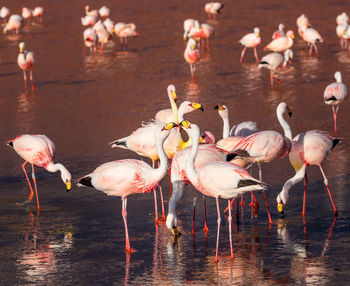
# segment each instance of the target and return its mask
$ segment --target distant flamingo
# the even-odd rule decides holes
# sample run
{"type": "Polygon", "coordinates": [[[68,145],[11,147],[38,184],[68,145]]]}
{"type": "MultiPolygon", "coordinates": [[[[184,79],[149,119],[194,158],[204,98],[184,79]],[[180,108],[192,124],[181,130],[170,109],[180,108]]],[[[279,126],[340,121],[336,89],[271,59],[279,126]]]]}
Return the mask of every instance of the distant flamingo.
{"type": "Polygon", "coordinates": [[[0,18],[2,18],[4,23],[6,23],[7,19],[10,15],[10,11],[7,7],[3,6],[0,10],[0,18]]]}
{"type": "Polygon", "coordinates": [[[278,29],[279,30],[277,30],[273,33],[272,38],[273,40],[283,36],[285,36],[284,28],[285,28],[284,24],[280,23],[282,24],[279,24],[278,29]]]}
{"type": "Polygon", "coordinates": [[[303,14],[302,15],[298,17],[296,23],[297,21],[298,31],[298,32],[301,38],[303,36],[303,32],[302,27],[303,26],[309,27],[310,25],[309,19],[303,14]]]}
{"type": "Polygon", "coordinates": [[[174,123],[170,123],[164,126],[158,126],[155,131],[155,138],[157,151],[160,159],[160,166],[156,170],[143,161],[139,160],[131,159],[122,160],[105,163],[96,168],[93,172],[81,178],[78,184],[92,187],[105,193],[108,195],[119,196],[122,198],[122,214],[124,222],[126,239],[125,248],[126,252],[135,252],[130,246],[127,222],[127,197],[132,194],[141,193],[148,193],[155,189],[167,173],[168,165],[168,160],[163,148],[163,144],[165,140],[169,135],[172,128],[178,126],[174,123]]]}
{"type": "MultiPolygon", "coordinates": [[[[283,115],[287,113],[290,117],[292,114],[287,104],[281,101],[276,110],[277,118],[284,131],[284,135],[283,135],[276,131],[265,130],[253,134],[242,139],[234,148],[231,152],[236,153],[237,157],[233,155],[230,159],[238,157],[246,162],[246,164],[257,163],[259,168],[259,180],[262,180],[261,164],[267,162],[285,157],[290,151],[292,139],[292,134],[290,126],[284,118],[283,115]]],[[[263,193],[270,223],[273,223],[268,207],[268,205],[264,191],[263,193]]]]}
{"type": "Polygon", "coordinates": [[[290,30],[288,30],[285,36],[282,36],[276,39],[271,41],[269,44],[264,47],[264,51],[266,50],[270,50],[276,52],[283,52],[288,49],[289,49],[293,46],[294,32],[290,30]]]}
{"type": "Polygon", "coordinates": [[[44,12],[44,8],[39,6],[37,7],[33,10],[33,17],[37,19],[38,19],[39,22],[42,22],[42,20],[44,12]]]}
{"type": "MultiPolygon", "coordinates": [[[[349,31],[349,19],[348,15],[344,12],[343,13],[337,16],[336,19],[337,26],[336,29],[336,33],[340,40],[340,44],[341,48],[347,48],[347,44],[348,40],[343,36],[346,35],[349,31]]],[[[349,36],[350,38],[350,35],[349,36]]]]}
{"type": "Polygon", "coordinates": [[[90,6],[88,5],[85,6],[85,11],[86,15],[91,15],[97,18],[99,17],[99,14],[97,10],[90,10],[90,6]]]}
{"type": "Polygon", "coordinates": [[[55,145],[47,136],[43,135],[33,135],[26,134],[16,137],[15,139],[9,140],[7,144],[15,150],[25,161],[22,165],[22,168],[25,174],[30,190],[29,201],[32,201],[33,196],[34,192],[25,169],[25,165],[29,162],[32,166],[32,178],[34,185],[36,196],[37,202],[37,206],[38,210],[40,209],[37,188],[36,179],[34,171],[34,165],[45,168],[48,172],[55,172],[60,171],[62,180],[66,185],[67,191],[71,190],[71,175],[67,169],[63,165],[59,163],[54,164],[53,160],[55,156],[55,145]]]}
{"type": "Polygon", "coordinates": [[[305,206],[307,182],[306,167],[309,165],[318,165],[323,176],[325,185],[327,189],[334,211],[334,215],[337,216],[337,210],[334,203],[328,183],[328,180],[322,168],[321,164],[333,148],[338,144],[340,140],[332,137],[323,131],[316,130],[312,130],[300,134],[293,138],[292,146],[289,155],[290,162],[296,172],[295,176],[286,181],[281,192],[277,195],[278,211],[283,213],[283,209],[289,198],[289,192],[292,187],[303,179],[304,179],[304,190],[303,209],[302,213],[305,217],[305,206]]]}
{"type": "Polygon", "coordinates": [[[293,58],[293,54],[292,50],[288,49],[284,51],[284,57],[282,54],[278,53],[270,53],[264,56],[261,60],[258,66],[261,70],[261,68],[265,68],[270,69],[270,78],[271,88],[273,88],[273,84],[276,70],[280,67],[286,67],[287,63],[293,58]]]}
{"type": "Polygon", "coordinates": [[[216,19],[216,15],[221,13],[221,11],[224,6],[224,4],[219,2],[208,2],[210,3],[206,3],[204,9],[205,11],[208,15],[208,19],[212,19],[210,18],[216,19]]]}
{"type": "Polygon", "coordinates": [[[254,33],[251,33],[247,34],[240,39],[239,42],[241,44],[244,46],[245,46],[242,51],[241,54],[240,62],[242,63],[245,52],[247,48],[254,48],[254,54],[257,62],[259,60],[256,49],[257,46],[260,45],[261,41],[260,34],[260,29],[256,27],[254,29],[254,33]]]}
{"type": "MultiPolygon", "coordinates": [[[[218,262],[218,250],[220,229],[221,219],[219,203],[219,198],[228,199],[228,205],[230,205],[230,199],[235,198],[248,191],[255,190],[263,190],[267,188],[267,185],[251,177],[245,169],[228,162],[216,162],[210,163],[198,170],[195,167],[195,159],[198,153],[200,130],[198,126],[190,123],[184,119],[180,124],[192,139],[193,143],[190,155],[187,157],[185,170],[188,178],[196,189],[205,195],[216,198],[217,212],[218,217],[217,224],[217,231],[216,252],[215,261],[218,262]]],[[[230,248],[231,258],[233,258],[232,239],[231,223],[232,219],[231,210],[229,207],[229,218],[228,216],[229,232],[230,248]]]]}
{"type": "Polygon", "coordinates": [[[104,6],[102,7],[98,10],[98,12],[101,18],[105,19],[109,17],[110,15],[110,9],[108,7],[104,6]]]}
{"type": "Polygon", "coordinates": [[[93,15],[86,15],[86,16],[81,18],[81,22],[83,26],[91,26],[95,25],[97,21],[97,17],[93,15]]]}
{"type": "Polygon", "coordinates": [[[303,32],[302,36],[303,40],[307,42],[310,47],[309,52],[310,57],[312,54],[312,48],[316,49],[315,50],[316,55],[319,56],[318,50],[316,44],[317,43],[322,43],[323,41],[323,39],[318,31],[312,28],[307,28],[307,26],[303,25],[302,24],[301,28],[303,32]]]}
{"type": "Polygon", "coordinates": [[[325,88],[324,95],[324,100],[327,105],[332,105],[333,116],[334,120],[334,131],[336,134],[337,130],[336,121],[339,108],[339,104],[343,102],[346,98],[348,93],[346,85],[342,82],[342,78],[341,74],[338,70],[334,75],[336,82],[334,82],[330,84],[325,88]]]}
{"type": "Polygon", "coordinates": [[[127,38],[132,37],[137,37],[140,35],[136,30],[136,25],[133,23],[126,24],[121,22],[116,24],[115,23],[114,30],[115,34],[120,38],[120,41],[123,49],[126,49],[127,45],[127,38]]]}
{"type": "Polygon", "coordinates": [[[195,64],[199,61],[201,57],[199,49],[195,40],[191,38],[188,41],[184,54],[184,57],[186,61],[190,66],[190,68],[192,80],[194,80],[195,66],[195,64]]]}
{"type": "Polygon", "coordinates": [[[92,55],[95,54],[98,43],[98,37],[94,29],[90,28],[89,28],[85,30],[84,29],[83,35],[84,43],[86,47],[90,48],[90,52],[92,55]]]}
{"type": "Polygon", "coordinates": [[[18,54],[17,61],[19,67],[23,70],[23,74],[25,86],[25,89],[27,89],[27,80],[26,71],[29,71],[30,75],[30,79],[32,86],[32,91],[34,90],[33,77],[32,71],[35,61],[33,52],[25,50],[25,44],[26,43],[22,42],[19,45],[20,53],[18,54]]]}
{"type": "Polygon", "coordinates": [[[214,33],[214,27],[213,27],[210,25],[205,23],[201,24],[196,20],[193,27],[191,29],[188,34],[188,37],[191,38],[195,39],[198,43],[199,41],[201,42],[201,46],[205,49],[205,46],[207,50],[209,53],[209,39],[214,33]],[[206,40],[206,46],[205,43],[204,43],[206,40]]]}
{"type": "Polygon", "coordinates": [[[195,23],[196,20],[191,18],[189,18],[185,20],[183,24],[184,31],[183,38],[184,40],[188,40],[188,34],[193,27],[194,27],[195,23]]]}
{"type": "Polygon", "coordinates": [[[6,35],[7,31],[11,31],[15,30],[15,33],[18,34],[21,27],[22,26],[23,18],[19,15],[13,14],[15,15],[11,15],[3,31],[4,35],[5,33],[6,35]]]}
{"type": "Polygon", "coordinates": [[[31,24],[30,23],[31,17],[32,19],[33,14],[32,10],[26,7],[23,7],[22,10],[22,18],[25,19],[23,20],[27,22],[27,25],[31,24]]]}

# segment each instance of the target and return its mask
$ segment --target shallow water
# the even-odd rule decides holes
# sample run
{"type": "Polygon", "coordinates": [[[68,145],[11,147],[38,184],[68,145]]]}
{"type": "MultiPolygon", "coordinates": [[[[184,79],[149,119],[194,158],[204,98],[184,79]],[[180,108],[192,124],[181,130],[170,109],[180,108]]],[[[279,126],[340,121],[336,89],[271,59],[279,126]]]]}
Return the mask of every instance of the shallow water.
{"type": "MultiPolygon", "coordinates": [[[[320,129],[333,133],[332,109],[323,103],[323,90],[333,79],[334,71],[341,70],[345,84],[349,82],[350,53],[340,51],[335,31],[335,17],[347,8],[342,1],[280,1],[277,5],[267,1],[227,1],[218,21],[209,21],[217,29],[211,41],[211,54],[205,52],[197,68],[195,81],[191,81],[189,68],[183,59],[182,22],[191,16],[205,22],[204,1],[123,1],[90,2],[93,9],[105,5],[112,9],[111,20],[136,23],[141,37],[129,40],[128,51],[122,51],[116,37],[101,55],[84,54],[80,21],[86,1],[65,1],[34,2],[45,7],[44,25],[34,24],[24,29],[20,35],[0,36],[0,87],[0,125],[2,142],[23,133],[46,134],[56,143],[56,161],[65,164],[75,178],[85,175],[104,162],[125,158],[140,158],[132,152],[108,148],[107,142],[128,135],[144,121],[150,120],[158,110],[169,106],[166,90],[167,84],[175,84],[180,102],[187,100],[200,102],[205,107],[205,113],[193,112],[188,119],[199,124],[203,130],[210,130],[220,139],[222,132],[222,122],[214,108],[217,103],[226,104],[230,109],[231,123],[247,120],[257,121],[260,128],[282,131],[274,113],[279,102],[286,101],[293,110],[293,118],[288,120],[295,135],[305,130],[320,129]],[[326,40],[319,47],[320,57],[309,57],[304,42],[296,35],[293,64],[281,72],[282,85],[270,90],[268,70],[258,70],[251,50],[247,51],[243,65],[239,64],[241,48],[237,41],[255,26],[261,28],[262,44],[258,49],[259,56],[263,55],[262,49],[280,22],[296,32],[296,18],[304,12],[326,40]],[[22,75],[16,63],[19,41],[25,41],[28,49],[35,51],[36,63],[34,72],[35,92],[25,92],[22,75]]],[[[260,204],[259,218],[252,220],[249,206],[245,205],[243,218],[235,219],[233,237],[235,258],[230,260],[227,219],[223,216],[218,264],[214,263],[216,232],[216,207],[214,199],[207,199],[209,232],[207,238],[202,231],[202,206],[199,198],[195,238],[190,233],[191,227],[193,188],[188,186],[178,207],[179,227],[183,235],[176,242],[165,226],[154,227],[153,194],[131,196],[128,201],[128,221],[132,247],[138,251],[128,256],[124,250],[125,241],[120,199],[91,189],[74,187],[68,194],[58,175],[36,168],[41,209],[39,217],[34,203],[28,206],[21,204],[27,198],[28,188],[21,167],[22,159],[4,144],[0,149],[2,161],[0,165],[0,274],[2,285],[41,284],[59,285],[66,284],[136,284],[178,285],[187,284],[256,285],[340,285],[350,278],[349,206],[345,203],[350,199],[348,191],[350,185],[348,109],[347,101],[341,105],[338,117],[338,135],[343,142],[336,147],[323,164],[339,214],[338,220],[333,220],[332,207],[318,167],[310,167],[305,227],[301,215],[303,187],[302,182],[294,187],[283,219],[278,215],[275,199],[283,184],[294,173],[286,158],[263,166],[263,178],[270,186],[267,196],[275,224],[269,227],[261,193],[256,195],[260,204]]],[[[15,0],[7,3],[11,11],[18,13],[24,2],[15,0]]],[[[166,201],[169,189],[166,178],[162,183],[166,201]]],[[[26,1],[25,6],[34,7],[33,1],[26,1]]],[[[221,208],[227,205],[222,199],[221,208]]]]}

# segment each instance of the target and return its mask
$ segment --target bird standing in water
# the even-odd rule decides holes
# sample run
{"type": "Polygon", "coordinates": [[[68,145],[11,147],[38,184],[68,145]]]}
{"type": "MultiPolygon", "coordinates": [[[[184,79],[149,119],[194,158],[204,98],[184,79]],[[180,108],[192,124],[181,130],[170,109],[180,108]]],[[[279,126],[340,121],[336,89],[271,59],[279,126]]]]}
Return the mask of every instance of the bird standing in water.
{"type": "Polygon", "coordinates": [[[17,62],[19,66],[23,71],[24,82],[25,84],[25,88],[27,91],[27,78],[26,71],[29,71],[31,84],[32,84],[32,91],[34,91],[33,76],[32,70],[35,62],[34,53],[30,51],[25,50],[25,44],[26,43],[22,42],[19,45],[20,53],[19,53],[17,58],[17,62]]]}
{"type": "Polygon", "coordinates": [[[192,80],[194,80],[195,66],[195,64],[199,61],[201,57],[199,47],[198,49],[197,43],[194,39],[190,38],[188,41],[184,54],[184,57],[187,63],[189,63],[190,67],[191,74],[192,80]]]}

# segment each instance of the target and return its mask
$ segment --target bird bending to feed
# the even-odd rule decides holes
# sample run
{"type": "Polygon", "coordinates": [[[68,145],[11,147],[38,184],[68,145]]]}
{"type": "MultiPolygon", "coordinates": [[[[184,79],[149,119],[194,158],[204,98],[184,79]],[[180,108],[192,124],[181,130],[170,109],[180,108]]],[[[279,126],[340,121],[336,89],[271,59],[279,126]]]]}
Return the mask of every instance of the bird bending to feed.
{"type": "MultiPolygon", "coordinates": [[[[291,117],[292,113],[288,106],[285,102],[281,102],[276,109],[277,118],[284,131],[284,135],[283,135],[276,131],[266,130],[260,131],[242,139],[242,140],[238,142],[232,151],[232,157],[229,159],[239,158],[246,162],[246,165],[257,162],[259,169],[259,180],[262,180],[261,164],[267,162],[277,159],[281,159],[289,153],[291,146],[292,138],[292,134],[290,126],[284,118],[283,115],[287,113],[291,117]]],[[[268,207],[268,205],[264,191],[263,193],[270,223],[273,223],[268,207]]]]}
{"type": "Polygon", "coordinates": [[[19,156],[23,158],[26,161],[22,164],[22,168],[25,174],[30,190],[29,200],[31,203],[33,196],[34,192],[25,169],[25,165],[29,162],[32,166],[32,178],[36,195],[37,202],[37,206],[38,210],[40,209],[38,196],[36,179],[34,171],[34,165],[45,168],[47,171],[52,172],[60,171],[62,180],[66,185],[67,193],[71,188],[71,175],[67,169],[63,165],[59,163],[54,164],[53,160],[55,156],[55,146],[53,142],[47,136],[43,135],[33,135],[26,134],[15,137],[17,138],[8,141],[7,144],[15,150],[19,156]]]}
{"type": "Polygon", "coordinates": [[[110,13],[110,9],[108,7],[104,6],[102,7],[98,10],[98,12],[101,18],[105,19],[109,17],[110,13]]]}
{"type": "Polygon", "coordinates": [[[33,10],[33,17],[39,21],[40,22],[42,22],[42,20],[44,12],[44,8],[39,6],[37,7],[33,10]]]}
{"type": "Polygon", "coordinates": [[[26,71],[29,71],[30,75],[30,79],[32,86],[32,91],[34,90],[33,77],[32,71],[35,61],[33,52],[25,50],[25,44],[26,43],[22,42],[19,45],[20,53],[19,53],[17,58],[17,62],[19,66],[23,71],[23,75],[25,84],[25,89],[27,89],[27,78],[26,71]]]}
{"type": "Polygon", "coordinates": [[[88,5],[85,6],[85,11],[86,15],[91,15],[97,18],[99,17],[99,14],[97,10],[90,10],[90,6],[88,5]]]}
{"type": "Polygon", "coordinates": [[[280,23],[282,24],[279,24],[278,29],[279,30],[277,30],[273,33],[272,38],[273,40],[283,36],[285,36],[284,28],[285,28],[284,24],[280,23]]]}
{"type": "Polygon", "coordinates": [[[277,197],[278,211],[283,214],[283,209],[289,198],[289,192],[292,187],[303,179],[304,179],[304,188],[303,209],[302,213],[305,217],[305,207],[307,183],[307,178],[306,169],[308,165],[318,165],[324,179],[324,183],[327,189],[334,211],[334,215],[337,216],[337,210],[334,203],[328,183],[328,180],[321,165],[321,164],[334,147],[338,144],[340,140],[329,135],[325,132],[317,130],[312,130],[300,134],[293,138],[292,146],[289,155],[289,159],[291,164],[295,170],[296,174],[284,183],[282,190],[277,197]]]}
{"type": "Polygon", "coordinates": [[[285,36],[282,36],[274,40],[272,40],[269,44],[264,47],[264,51],[266,50],[270,50],[274,52],[283,52],[288,49],[289,49],[293,46],[294,32],[290,30],[288,30],[285,36]]]}
{"type": "Polygon", "coordinates": [[[97,21],[97,17],[93,15],[86,15],[86,16],[81,18],[81,22],[83,26],[91,26],[95,25],[97,21]]]}
{"type": "Polygon", "coordinates": [[[247,48],[254,48],[254,54],[257,62],[259,60],[256,49],[257,46],[260,45],[261,41],[260,34],[260,29],[256,27],[255,27],[253,33],[249,33],[242,37],[239,41],[239,43],[245,46],[242,51],[241,54],[240,62],[242,63],[245,52],[247,48]]]}
{"type": "Polygon", "coordinates": [[[33,11],[30,9],[26,7],[23,7],[22,10],[22,18],[25,19],[23,20],[27,22],[27,25],[31,24],[30,23],[30,19],[31,19],[33,15],[33,11]]]}
{"type": "Polygon", "coordinates": [[[224,6],[224,4],[219,2],[208,2],[210,3],[206,3],[204,8],[205,12],[208,14],[208,19],[212,19],[210,18],[216,19],[216,15],[221,13],[221,10],[224,6]]]}
{"type": "Polygon", "coordinates": [[[213,27],[210,25],[205,23],[201,24],[196,20],[193,26],[189,32],[187,36],[188,38],[192,38],[196,40],[198,42],[200,42],[201,48],[202,46],[205,50],[205,46],[208,52],[209,52],[209,39],[214,33],[214,27],[213,27]],[[205,41],[206,41],[206,45],[205,45],[205,41]]]}
{"type": "MultiPolygon", "coordinates": [[[[254,190],[263,190],[267,188],[266,184],[253,178],[246,170],[232,163],[226,162],[217,162],[209,163],[197,171],[195,167],[195,159],[198,153],[200,130],[198,126],[185,120],[180,123],[180,124],[192,139],[193,143],[191,151],[187,158],[185,167],[186,175],[194,187],[203,194],[207,196],[214,197],[216,200],[218,220],[217,221],[217,236],[215,261],[218,262],[218,249],[220,229],[221,219],[219,203],[219,198],[228,199],[228,205],[230,205],[230,199],[235,198],[246,192],[254,190]]],[[[232,218],[231,213],[231,209],[229,209],[229,218],[228,216],[229,232],[230,248],[231,258],[233,258],[231,224],[232,218]]]]}
{"type": "Polygon", "coordinates": [[[155,189],[167,173],[168,167],[168,160],[163,148],[163,144],[165,140],[169,135],[172,128],[179,126],[174,123],[169,123],[165,125],[157,127],[153,135],[155,138],[157,150],[160,160],[160,166],[157,168],[153,168],[143,161],[134,159],[127,159],[104,163],[98,167],[91,173],[85,176],[80,179],[78,185],[83,185],[92,187],[105,193],[108,195],[120,196],[122,200],[122,213],[125,229],[125,238],[126,240],[125,249],[128,253],[134,251],[130,246],[127,223],[127,197],[132,194],[141,193],[148,193],[155,189]]]}
{"type": "Polygon", "coordinates": [[[303,36],[303,32],[302,27],[303,26],[309,27],[310,25],[309,19],[303,14],[302,15],[298,17],[296,23],[297,21],[298,31],[298,32],[301,38],[303,36]]]}
{"type": "Polygon", "coordinates": [[[327,105],[332,105],[333,116],[334,120],[334,131],[336,134],[337,130],[336,122],[337,118],[337,114],[339,109],[339,104],[343,102],[346,99],[348,91],[347,90],[347,86],[342,82],[342,78],[341,74],[338,70],[334,75],[336,82],[334,82],[330,84],[325,88],[324,95],[324,100],[327,105]]]}
{"type": "Polygon", "coordinates": [[[314,47],[316,55],[319,56],[318,50],[316,44],[317,43],[322,43],[323,41],[323,39],[318,31],[312,28],[308,28],[307,26],[303,25],[301,27],[303,33],[302,36],[303,40],[307,42],[310,47],[309,52],[310,57],[312,54],[312,50],[314,47]]]}
{"type": "Polygon", "coordinates": [[[270,53],[264,56],[261,60],[258,66],[260,68],[265,68],[270,69],[270,78],[271,88],[273,88],[273,84],[275,76],[276,71],[280,66],[285,67],[286,67],[287,63],[293,58],[293,54],[292,50],[288,49],[284,51],[284,57],[282,54],[274,52],[275,53],[270,53]]]}
{"type": "Polygon", "coordinates": [[[4,29],[3,32],[5,35],[7,32],[8,31],[12,31],[14,30],[17,35],[22,25],[23,19],[20,15],[13,14],[15,15],[11,15],[7,23],[6,24],[4,29]]]}
{"type": "Polygon", "coordinates": [[[133,23],[126,24],[121,22],[115,24],[114,29],[115,34],[120,38],[120,41],[123,49],[126,49],[127,45],[127,38],[132,37],[137,37],[140,35],[137,31],[136,33],[136,25],[133,23]]]}
{"type": "Polygon", "coordinates": [[[190,66],[190,68],[192,80],[194,80],[195,66],[195,64],[199,61],[201,57],[199,47],[198,49],[197,43],[194,39],[190,38],[188,41],[184,54],[184,57],[186,61],[190,66]]]}

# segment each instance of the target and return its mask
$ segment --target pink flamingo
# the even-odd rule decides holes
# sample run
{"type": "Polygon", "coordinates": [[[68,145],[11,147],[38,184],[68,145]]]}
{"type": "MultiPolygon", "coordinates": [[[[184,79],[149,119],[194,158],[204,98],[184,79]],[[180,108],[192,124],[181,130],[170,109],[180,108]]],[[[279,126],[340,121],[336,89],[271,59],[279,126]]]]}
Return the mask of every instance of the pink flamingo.
{"type": "Polygon", "coordinates": [[[11,15],[3,31],[4,35],[5,33],[6,35],[7,31],[11,31],[15,30],[15,33],[18,34],[20,29],[22,26],[23,18],[19,15],[13,14],[15,15],[11,15]]]}
{"type": "Polygon", "coordinates": [[[25,43],[23,42],[22,41],[19,45],[20,53],[18,54],[17,61],[19,67],[23,70],[23,74],[25,85],[25,89],[27,89],[27,80],[26,71],[28,70],[30,73],[30,79],[32,86],[32,91],[34,90],[33,77],[32,71],[35,61],[34,57],[34,53],[30,51],[25,50],[25,43]]]}
{"type": "Polygon", "coordinates": [[[296,22],[297,22],[299,36],[302,37],[303,35],[303,33],[302,26],[306,26],[306,27],[310,26],[310,23],[308,18],[303,14],[302,15],[298,17],[296,22]]]}
{"type": "Polygon", "coordinates": [[[323,41],[323,39],[318,31],[312,28],[308,28],[307,26],[303,25],[302,24],[301,28],[303,32],[302,36],[303,40],[307,42],[310,47],[309,52],[310,57],[312,54],[312,48],[316,49],[315,50],[316,55],[319,56],[318,50],[316,44],[317,43],[322,43],[323,41]]]}
{"type": "Polygon", "coordinates": [[[0,18],[2,18],[4,23],[6,23],[7,19],[10,15],[10,11],[7,7],[3,6],[0,10],[0,18]]]}
{"type": "Polygon", "coordinates": [[[290,62],[293,57],[293,53],[292,50],[288,49],[284,51],[284,57],[282,54],[278,53],[270,53],[264,56],[261,60],[258,66],[261,70],[261,68],[265,68],[270,69],[270,78],[271,88],[273,88],[274,76],[277,69],[282,66],[282,67],[286,67],[287,63],[290,62]]]}
{"type": "MultiPolygon", "coordinates": [[[[196,189],[206,196],[215,197],[216,201],[218,218],[217,223],[217,231],[216,252],[215,261],[218,262],[218,249],[221,219],[219,203],[219,197],[228,200],[228,205],[230,205],[230,199],[238,196],[248,191],[255,190],[263,190],[267,188],[267,185],[255,179],[243,168],[228,162],[214,162],[210,163],[198,170],[195,167],[195,160],[198,153],[200,131],[197,125],[189,123],[188,121],[184,120],[180,124],[192,139],[193,143],[191,151],[187,158],[185,168],[187,177],[196,189]]],[[[229,232],[230,248],[231,258],[233,258],[231,222],[232,222],[231,210],[229,207],[229,218],[228,216],[229,232]]]]}
{"type": "MultiPolygon", "coordinates": [[[[290,117],[292,114],[287,104],[281,101],[276,110],[277,118],[284,131],[284,135],[283,135],[276,131],[267,130],[258,132],[244,138],[238,143],[236,145],[232,151],[233,155],[232,158],[229,154],[228,159],[239,158],[246,162],[246,164],[257,163],[259,168],[259,180],[262,181],[262,175],[261,164],[267,162],[285,157],[290,151],[292,139],[292,134],[290,126],[284,118],[283,115],[287,113],[290,117]],[[237,156],[234,155],[236,152],[237,156]]],[[[267,209],[269,222],[273,224],[268,206],[265,193],[263,192],[265,203],[267,209]]]]}
{"type": "Polygon", "coordinates": [[[219,2],[208,2],[210,3],[206,3],[204,9],[205,11],[208,15],[208,19],[212,19],[210,18],[216,19],[216,15],[221,13],[221,11],[224,6],[224,4],[219,2]]]}
{"type": "Polygon", "coordinates": [[[33,11],[30,9],[26,7],[23,7],[22,10],[22,19],[23,17],[24,21],[27,21],[27,25],[31,24],[30,23],[30,21],[33,15],[33,11]]]}
{"type": "Polygon", "coordinates": [[[277,30],[273,33],[272,38],[273,40],[283,36],[285,36],[284,28],[285,28],[284,24],[280,23],[282,24],[279,24],[278,29],[279,30],[277,30]]]}
{"type": "Polygon", "coordinates": [[[33,17],[37,19],[38,19],[39,22],[42,22],[42,20],[44,12],[44,8],[39,6],[37,8],[36,6],[34,10],[33,11],[33,17]]]}
{"type": "Polygon", "coordinates": [[[91,15],[97,18],[99,17],[99,14],[97,10],[90,10],[90,6],[88,5],[85,6],[85,11],[86,15],[91,15]]]}
{"type": "Polygon", "coordinates": [[[97,17],[93,15],[86,15],[86,16],[81,18],[81,22],[83,26],[91,26],[95,25],[97,21],[97,17]]]}
{"type": "Polygon", "coordinates": [[[188,34],[193,27],[194,27],[196,20],[191,18],[187,18],[189,19],[184,20],[183,26],[184,30],[183,38],[184,40],[188,40],[188,34]]]}
{"type": "Polygon", "coordinates": [[[101,18],[105,19],[109,17],[110,15],[110,9],[108,7],[104,6],[102,7],[98,10],[98,12],[101,18]]]}
{"type": "Polygon", "coordinates": [[[347,95],[347,89],[346,85],[342,82],[342,78],[341,74],[338,70],[334,75],[335,80],[337,81],[330,84],[325,88],[324,95],[324,100],[327,105],[332,105],[333,116],[334,120],[334,131],[336,134],[337,128],[336,123],[337,115],[339,108],[339,104],[343,102],[346,99],[347,95]]]}
{"type": "Polygon", "coordinates": [[[83,36],[85,46],[84,48],[85,50],[85,47],[89,48],[91,54],[95,54],[97,45],[98,45],[98,37],[96,32],[93,28],[89,28],[85,30],[84,29],[83,36]]]}
{"type": "Polygon", "coordinates": [[[337,16],[336,19],[337,26],[336,29],[336,33],[340,40],[340,44],[341,48],[347,48],[347,39],[343,36],[348,33],[349,27],[349,23],[348,25],[349,19],[348,15],[344,12],[343,13],[337,16]]]}
{"type": "Polygon", "coordinates": [[[40,209],[38,196],[36,179],[34,171],[34,165],[45,168],[48,172],[55,172],[60,171],[62,181],[66,184],[67,192],[71,189],[71,175],[67,169],[63,165],[59,163],[54,164],[53,160],[55,156],[55,145],[47,136],[43,135],[33,135],[26,134],[15,137],[17,138],[8,141],[7,144],[15,150],[19,156],[23,158],[26,161],[22,164],[22,168],[25,174],[30,190],[29,200],[31,203],[33,196],[34,192],[25,169],[26,164],[30,163],[32,167],[32,178],[34,185],[36,196],[37,202],[37,206],[38,210],[40,209]]]}
{"type": "Polygon", "coordinates": [[[155,116],[155,119],[161,122],[166,123],[171,122],[178,123],[178,109],[176,104],[177,98],[175,85],[171,84],[167,86],[167,92],[171,106],[171,108],[169,109],[163,109],[158,111],[155,116]]]}
{"type": "Polygon", "coordinates": [[[189,63],[190,67],[191,74],[192,80],[194,80],[195,66],[196,63],[199,62],[200,58],[201,58],[200,51],[197,45],[197,43],[194,39],[190,38],[188,41],[184,54],[184,57],[187,63],[189,63]]]}
{"type": "Polygon", "coordinates": [[[289,155],[289,159],[291,164],[295,170],[296,174],[291,178],[285,182],[281,192],[277,195],[278,211],[283,214],[283,209],[289,198],[289,192],[292,187],[303,179],[304,179],[304,194],[302,215],[305,216],[305,207],[307,183],[306,167],[309,165],[318,165],[324,179],[324,183],[327,189],[334,211],[334,215],[337,216],[337,210],[334,203],[328,183],[328,180],[322,168],[321,164],[333,148],[338,144],[340,140],[329,135],[322,131],[316,130],[312,130],[300,134],[293,138],[292,146],[289,155]]]}
{"type": "Polygon", "coordinates": [[[120,38],[120,41],[123,49],[126,49],[127,45],[127,38],[132,37],[137,37],[140,35],[137,31],[136,33],[136,25],[133,23],[126,24],[124,23],[117,23],[116,25],[115,23],[114,30],[115,34],[120,38]]]}
{"type": "Polygon", "coordinates": [[[127,223],[127,196],[138,193],[148,193],[155,189],[167,173],[168,165],[168,160],[163,148],[163,144],[165,140],[169,135],[172,128],[178,126],[174,123],[168,123],[167,125],[156,128],[155,134],[156,146],[160,161],[160,165],[157,169],[153,168],[143,161],[132,159],[121,160],[105,163],[96,168],[93,172],[85,176],[80,179],[78,185],[83,185],[92,187],[105,193],[108,195],[120,196],[122,200],[122,213],[125,229],[125,237],[126,241],[125,248],[126,252],[135,252],[130,246],[127,223]]]}
{"type": "Polygon", "coordinates": [[[282,36],[274,40],[272,40],[269,44],[264,47],[264,51],[266,50],[270,50],[274,52],[283,52],[288,49],[289,49],[293,46],[294,32],[290,30],[288,30],[285,36],[282,36]]]}
{"type": "Polygon", "coordinates": [[[257,62],[259,60],[256,49],[257,46],[260,45],[261,41],[260,34],[260,29],[256,27],[255,27],[253,33],[249,33],[242,37],[238,42],[244,46],[245,46],[242,51],[241,54],[240,63],[242,63],[245,52],[247,48],[254,48],[254,54],[257,62]]]}
{"type": "Polygon", "coordinates": [[[209,39],[214,33],[214,27],[213,27],[210,25],[205,23],[201,24],[196,20],[193,27],[192,27],[187,36],[194,39],[198,42],[200,41],[205,50],[205,46],[204,42],[206,41],[206,48],[209,53],[209,39]]]}

